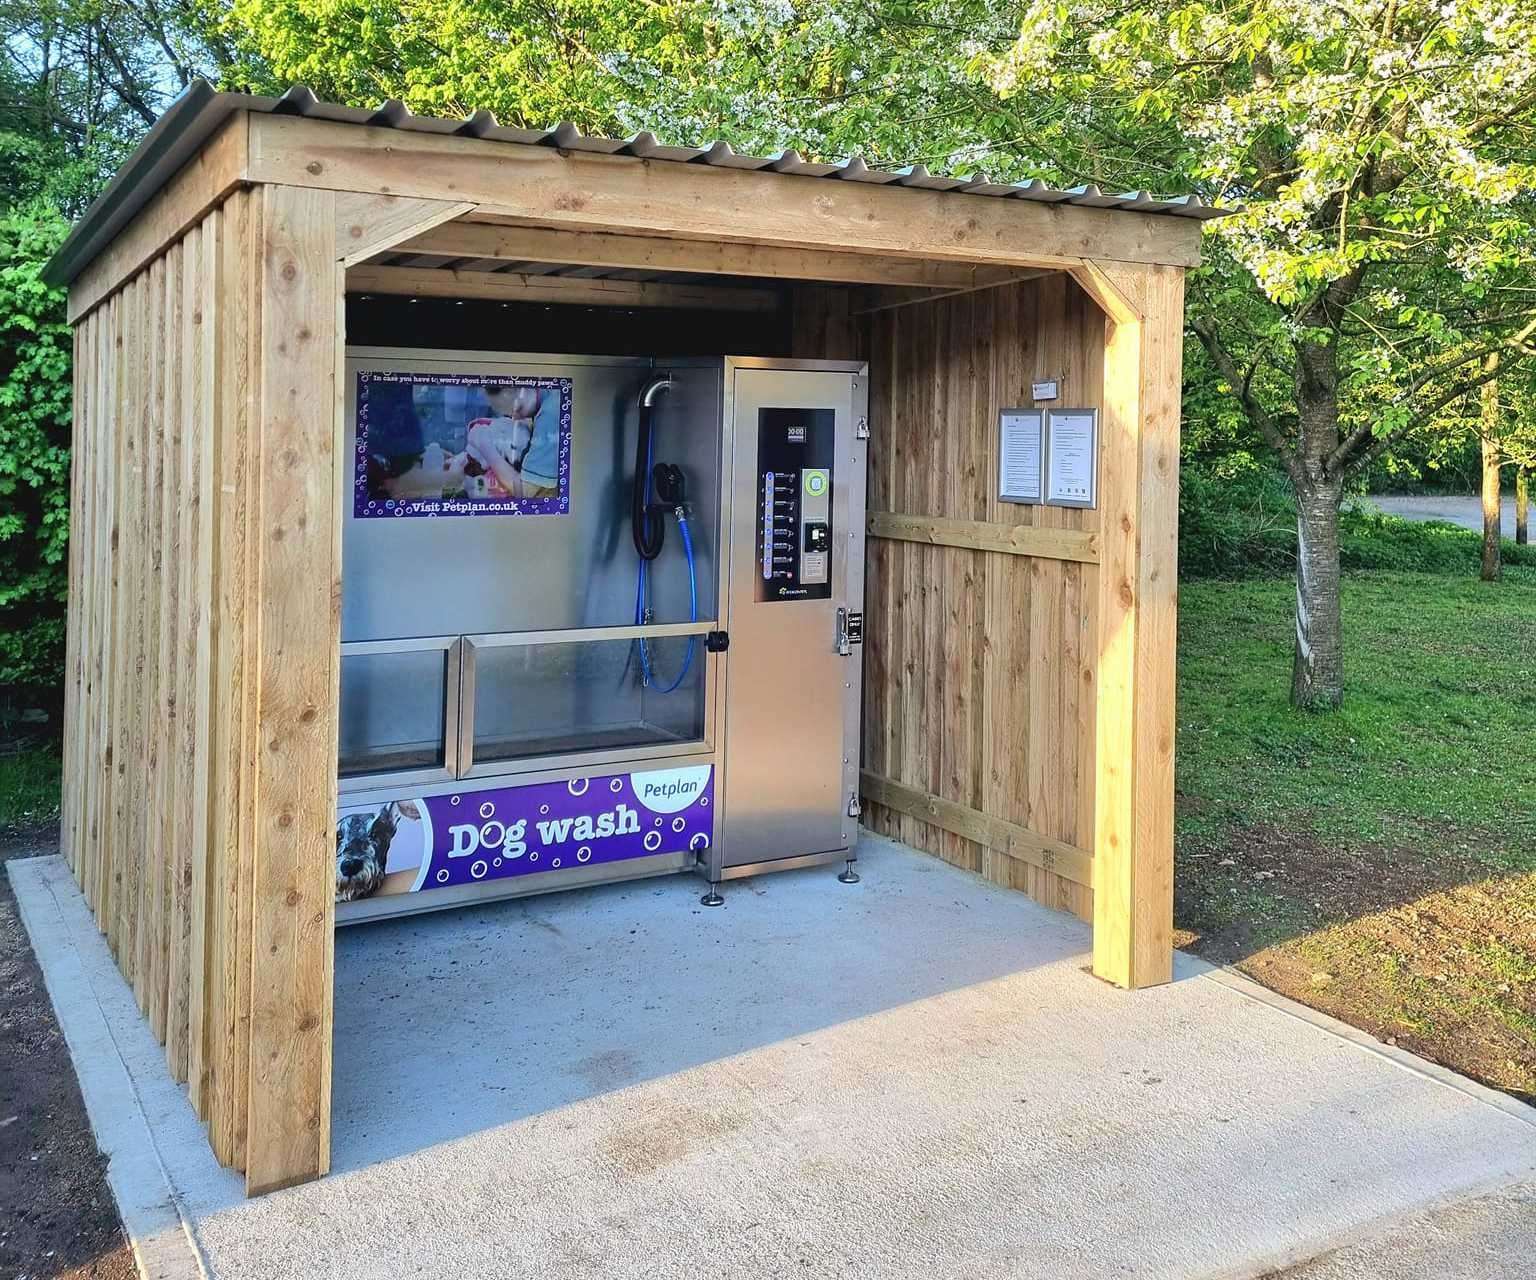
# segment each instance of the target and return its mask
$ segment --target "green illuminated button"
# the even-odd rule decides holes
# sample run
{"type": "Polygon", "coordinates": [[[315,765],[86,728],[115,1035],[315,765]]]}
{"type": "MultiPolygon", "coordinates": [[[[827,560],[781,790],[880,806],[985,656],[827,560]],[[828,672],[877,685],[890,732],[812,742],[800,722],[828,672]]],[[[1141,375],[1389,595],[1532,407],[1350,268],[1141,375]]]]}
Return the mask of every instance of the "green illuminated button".
{"type": "Polygon", "coordinates": [[[826,494],[830,481],[829,472],[825,469],[805,469],[802,474],[805,493],[812,497],[820,497],[826,494]]]}

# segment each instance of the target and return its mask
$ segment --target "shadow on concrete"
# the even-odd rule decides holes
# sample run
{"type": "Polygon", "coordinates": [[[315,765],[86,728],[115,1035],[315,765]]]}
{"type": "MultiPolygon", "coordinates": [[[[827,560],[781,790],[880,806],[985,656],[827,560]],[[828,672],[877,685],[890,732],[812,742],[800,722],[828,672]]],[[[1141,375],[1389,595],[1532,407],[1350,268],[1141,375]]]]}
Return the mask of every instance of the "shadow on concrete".
{"type": "Polygon", "coordinates": [[[703,881],[686,876],[585,889],[346,928],[337,936],[332,1168],[356,1168],[618,1089],[1042,965],[1063,964],[1071,983],[1095,981],[1081,972],[1091,940],[1087,926],[978,881],[957,896],[953,869],[890,842],[868,837],[859,885],[844,886],[832,867],[781,873],[728,884],[723,908],[699,906],[703,881]],[[881,877],[899,859],[901,874],[881,877]]]}

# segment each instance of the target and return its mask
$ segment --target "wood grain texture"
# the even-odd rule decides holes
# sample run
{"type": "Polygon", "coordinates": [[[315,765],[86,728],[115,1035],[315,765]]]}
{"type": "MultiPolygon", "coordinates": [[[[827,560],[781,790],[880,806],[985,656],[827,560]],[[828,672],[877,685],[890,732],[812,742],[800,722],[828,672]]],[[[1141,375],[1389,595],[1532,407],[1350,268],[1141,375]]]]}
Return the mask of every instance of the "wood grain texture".
{"type": "Polygon", "coordinates": [[[1089,873],[1064,874],[1060,860],[1017,856],[1019,845],[976,834],[982,828],[934,817],[964,811],[1030,834],[1036,849],[1071,850],[1086,861],[1093,838],[1091,801],[1085,810],[1083,771],[1094,759],[1093,674],[1096,652],[1083,649],[1085,617],[1095,598],[1100,531],[1097,512],[1004,504],[997,496],[996,423],[1001,408],[1032,404],[1030,382],[1052,378],[1060,383],[1060,406],[1098,406],[1102,387],[1103,314],[1069,277],[1058,274],[870,315],[867,338],[846,338],[835,302],[831,320],[815,320],[816,292],[797,290],[795,354],[838,356],[867,349],[871,365],[870,510],[866,598],[865,770],[898,788],[869,796],[866,824],[1084,918],[1093,911],[1089,873]]]}
{"type": "MultiPolygon", "coordinates": [[[[1043,528],[1025,525],[1000,525],[986,521],[930,516],[909,516],[872,509],[865,520],[870,537],[1035,557],[1096,563],[1098,559],[1096,531],[1043,528]]],[[[978,453],[988,447],[973,440],[967,443],[978,453]]],[[[958,470],[955,478],[968,483],[973,478],[958,470]]],[[[962,426],[969,423],[972,416],[968,413],[958,418],[962,426]]]]}
{"type": "Polygon", "coordinates": [[[331,192],[263,187],[259,289],[263,300],[258,346],[262,356],[258,428],[259,556],[256,791],[248,1134],[245,1165],[248,1191],[253,1194],[321,1176],[329,1164],[335,797],[340,584],[334,530],[338,520],[335,468],[342,465],[334,408],[336,291],[335,200],[331,192]]]}
{"type": "Polygon", "coordinates": [[[247,177],[255,183],[282,183],[335,191],[460,199],[478,204],[477,216],[500,215],[524,225],[805,249],[818,248],[921,259],[1034,267],[1074,266],[1085,258],[1192,265],[1198,261],[1200,228],[1193,219],[888,187],[870,183],[788,180],[774,173],[691,165],[635,163],[634,159],[450,136],[422,135],[279,115],[251,116],[247,177]]]}
{"type": "Polygon", "coordinates": [[[1106,323],[1102,482],[1105,525],[1097,641],[1099,657],[1098,736],[1110,747],[1096,756],[1094,973],[1120,986],[1141,987],[1172,979],[1172,911],[1178,451],[1183,319],[1183,274],[1098,264],[1104,275],[1140,319],[1106,323]]]}
{"type": "Polygon", "coordinates": [[[475,206],[470,203],[375,194],[341,193],[336,196],[335,246],[338,260],[344,268],[357,265],[375,254],[404,240],[425,233],[454,218],[472,212],[475,206]]]}
{"type": "Polygon", "coordinates": [[[964,289],[1004,282],[1017,274],[1009,269],[915,259],[886,258],[873,255],[664,238],[651,236],[589,232],[456,220],[396,245],[397,252],[491,261],[562,264],[649,271],[678,271],[749,278],[856,283],[934,289],[964,289]]]}
{"type": "Polygon", "coordinates": [[[473,299],[575,305],[660,308],[688,308],[727,311],[762,312],[776,310],[780,301],[778,294],[769,289],[690,284],[676,284],[460,270],[364,265],[347,271],[346,289],[350,293],[473,299]]]}
{"type": "Polygon", "coordinates": [[[234,190],[245,175],[247,164],[247,116],[242,113],[231,117],[151,200],[99,255],[87,265],[70,285],[67,312],[70,323],[75,323],[113,295],[234,190]]]}

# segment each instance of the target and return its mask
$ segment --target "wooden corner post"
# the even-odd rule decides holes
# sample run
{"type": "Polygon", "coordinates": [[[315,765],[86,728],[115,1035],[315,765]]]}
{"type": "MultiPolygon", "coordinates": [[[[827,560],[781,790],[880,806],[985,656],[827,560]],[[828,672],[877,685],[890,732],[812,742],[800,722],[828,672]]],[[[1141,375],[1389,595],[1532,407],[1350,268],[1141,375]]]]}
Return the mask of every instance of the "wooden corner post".
{"type": "Polygon", "coordinates": [[[1118,986],[1136,988],[1168,982],[1172,973],[1173,831],[1178,482],[1184,272],[1179,268],[1086,263],[1074,275],[1107,313],[1100,478],[1102,551],[1099,575],[1098,700],[1096,717],[1093,972],[1118,986]]]}
{"type": "Polygon", "coordinates": [[[250,874],[249,1067],[243,1153],[249,1195],[319,1178],[329,1170],[334,978],[334,848],[340,660],[341,531],[350,489],[342,415],[345,348],[344,283],[348,263],[438,224],[472,206],[269,184],[254,187],[256,240],[250,257],[254,372],[250,379],[250,602],[253,685],[245,704],[252,722],[249,806],[241,805],[253,829],[250,874]]]}

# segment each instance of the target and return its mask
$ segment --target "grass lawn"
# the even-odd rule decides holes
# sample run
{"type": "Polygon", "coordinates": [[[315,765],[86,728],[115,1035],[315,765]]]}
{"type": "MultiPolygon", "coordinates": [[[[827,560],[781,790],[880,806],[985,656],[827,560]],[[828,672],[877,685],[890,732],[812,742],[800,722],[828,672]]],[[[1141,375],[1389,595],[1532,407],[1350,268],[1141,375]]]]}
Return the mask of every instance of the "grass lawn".
{"type": "Polygon", "coordinates": [[[0,754],[0,833],[30,829],[57,819],[59,810],[61,766],[57,744],[44,747],[33,747],[9,754],[0,754]]]}
{"type": "Polygon", "coordinates": [[[1181,587],[1176,921],[1181,945],[1239,967],[1271,987],[1501,1088],[1536,1100],[1536,572],[1522,568],[1494,587],[1468,577],[1404,573],[1355,573],[1344,584],[1347,705],[1337,714],[1300,714],[1287,706],[1293,586],[1287,581],[1203,582],[1181,587]]]}

